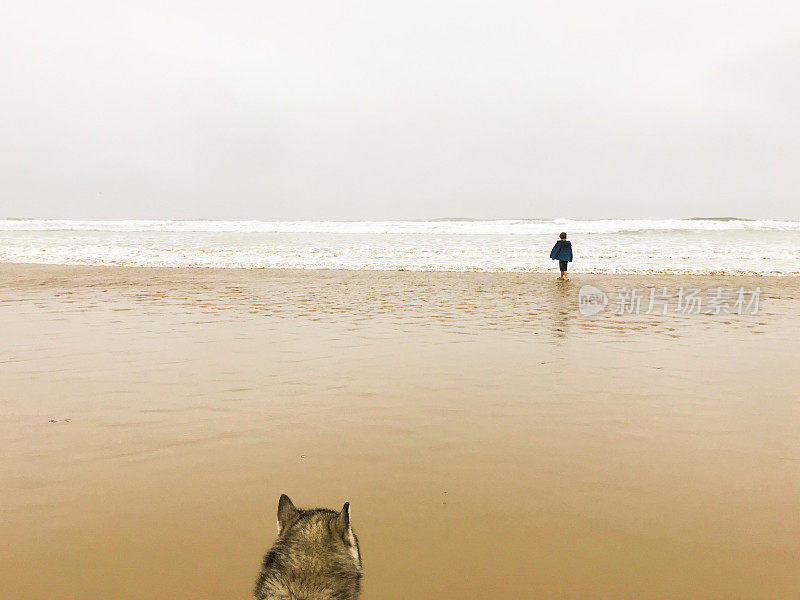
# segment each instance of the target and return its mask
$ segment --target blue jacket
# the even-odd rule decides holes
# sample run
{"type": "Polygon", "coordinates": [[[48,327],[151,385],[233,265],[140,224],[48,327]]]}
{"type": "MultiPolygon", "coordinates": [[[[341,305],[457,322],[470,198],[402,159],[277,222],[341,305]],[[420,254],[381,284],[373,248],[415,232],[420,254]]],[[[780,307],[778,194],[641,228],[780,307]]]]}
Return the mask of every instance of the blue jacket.
{"type": "Polygon", "coordinates": [[[558,240],[550,253],[550,258],[554,260],[565,261],[571,262],[573,259],[571,244],[571,242],[567,240],[558,240]]]}

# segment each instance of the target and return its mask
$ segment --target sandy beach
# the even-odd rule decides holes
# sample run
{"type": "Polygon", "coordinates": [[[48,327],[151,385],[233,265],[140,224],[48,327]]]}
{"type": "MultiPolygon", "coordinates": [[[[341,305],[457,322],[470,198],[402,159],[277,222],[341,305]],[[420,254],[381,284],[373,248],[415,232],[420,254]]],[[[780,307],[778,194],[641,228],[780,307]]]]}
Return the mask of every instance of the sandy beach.
{"type": "Polygon", "coordinates": [[[558,598],[668,599],[699,598],[800,598],[800,372],[796,369],[800,323],[800,278],[575,274],[571,283],[558,282],[553,274],[183,269],[1,265],[0,270],[0,457],[0,596],[9,600],[249,598],[263,553],[275,539],[275,510],[279,494],[287,492],[298,505],[339,507],[349,500],[364,559],[366,600],[558,598]],[[577,290],[588,283],[606,291],[628,288],[761,288],[758,314],[616,314],[612,307],[592,318],[578,313],[577,290]]]}

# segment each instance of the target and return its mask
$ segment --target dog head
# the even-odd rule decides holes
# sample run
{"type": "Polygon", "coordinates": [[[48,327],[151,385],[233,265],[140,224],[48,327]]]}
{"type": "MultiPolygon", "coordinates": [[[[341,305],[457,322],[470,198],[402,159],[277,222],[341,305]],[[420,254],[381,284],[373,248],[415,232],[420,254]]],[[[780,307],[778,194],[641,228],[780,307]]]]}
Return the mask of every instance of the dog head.
{"type": "Polygon", "coordinates": [[[362,573],[362,563],[358,541],[351,525],[349,503],[345,503],[341,511],[337,512],[329,509],[298,509],[284,493],[279,500],[277,514],[278,538],[264,558],[261,573],[256,583],[255,596],[258,600],[353,600],[359,596],[362,573]]]}

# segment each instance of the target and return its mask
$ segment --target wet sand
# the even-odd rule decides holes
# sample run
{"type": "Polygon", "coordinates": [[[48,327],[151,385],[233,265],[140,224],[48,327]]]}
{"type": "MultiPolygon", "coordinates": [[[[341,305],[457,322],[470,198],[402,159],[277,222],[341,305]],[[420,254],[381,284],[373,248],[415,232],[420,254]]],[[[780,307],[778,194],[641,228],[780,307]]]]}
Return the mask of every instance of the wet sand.
{"type": "Polygon", "coordinates": [[[274,540],[276,500],[285,491],[299,505],[339,506],[349,500],[366,567],[363,599],[656,598],[800,598],[800,372],[796,369],[800,323],[799,278],[574,275],[569,285],[542,274],[150,269],[16,265],[0,265],[0,457],[0,597],[11,599],[248,599],[262,555],[274,540]],[[608,290],[624,286],[762,288],[759,315],[603,315],[586,319],[577,312],[576,291],[587,282],[608,290]]]}

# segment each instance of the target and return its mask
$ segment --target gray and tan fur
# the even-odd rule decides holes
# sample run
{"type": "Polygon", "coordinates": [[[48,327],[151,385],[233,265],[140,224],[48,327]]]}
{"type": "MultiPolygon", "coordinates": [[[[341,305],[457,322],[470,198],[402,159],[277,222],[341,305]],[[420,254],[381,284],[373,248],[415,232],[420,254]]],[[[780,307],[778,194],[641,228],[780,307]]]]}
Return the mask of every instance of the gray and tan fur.
{"type": "Polygon", "coordinates": [[[355,600],[359,597],[362,572],[362,562],[357,538],[350,525],[349,503],[345,503],[340,512],[327,509],[298,510],[286,494],[282,494],[278,504],[278,538],[263,560],[262,569],[255,586],[254,595],[257,600],[355,600]]]}

